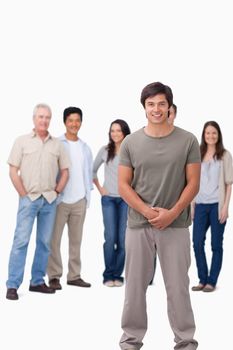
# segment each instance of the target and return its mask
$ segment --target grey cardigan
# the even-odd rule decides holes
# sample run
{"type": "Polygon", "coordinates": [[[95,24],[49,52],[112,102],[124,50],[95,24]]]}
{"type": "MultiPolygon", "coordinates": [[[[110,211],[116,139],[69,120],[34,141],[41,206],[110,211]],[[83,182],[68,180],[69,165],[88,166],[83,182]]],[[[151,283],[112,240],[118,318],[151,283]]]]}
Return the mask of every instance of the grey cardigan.
{"type": "Polygon", "coordinates": [[[221,161],[220,162],[220,167],[219,186],[219,204],[218,209],[219,215],[224,204],[226,192],[226,185],[232,184],[233,182],[233,174],[232,157],[230,152],[226,150],[221,161]]]}

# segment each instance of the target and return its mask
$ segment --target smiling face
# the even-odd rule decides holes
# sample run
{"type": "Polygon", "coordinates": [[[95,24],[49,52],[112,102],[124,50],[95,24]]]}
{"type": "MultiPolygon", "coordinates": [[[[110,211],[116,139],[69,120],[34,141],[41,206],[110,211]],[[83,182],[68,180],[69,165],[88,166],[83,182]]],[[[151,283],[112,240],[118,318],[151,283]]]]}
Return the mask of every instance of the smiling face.
{"type": "Polygon", "coordinates": [[[165,95],[163,94],[157,94],[157,95],[150,97],[148,97],[145,101],[145,110],[148,121],[148,125],[160,125],[167,124],[169,105],[165,95]]]}
{"type": "Polygon", "coordinates": [[[218,132],[216,128],[210,125],[206,127],[204,135],[204,138],[207,145],[212,146],[217,144],[218,140],[219,137],[218,132]]]}
{"type": "Polygon", "coordinates": [[[77,136],[77,135],[82,123],[80,115],[77,113],[72,113],[67,117],[65,122],[66,130],[66,134],[69,139],[69,136],[73,138],[73,137],[77,136]]]}
{"type": "Polygon", "coordinates": [[[39,134],[42,134],[47,132],[50,124],[51,118],[51,113],[49,109],[45,107],[38,107],[33,118],[33,120],[35,128],[35,132],[39,134]]]}
{"type": "Polygon", "coordinates": [[[112,140],[115,144],[120,144],[123,140],[124,139],[124,135],[122,131],[121,126],[117,123],[113,123],[111,127],[110,134],[110,136],[112,140]]]}

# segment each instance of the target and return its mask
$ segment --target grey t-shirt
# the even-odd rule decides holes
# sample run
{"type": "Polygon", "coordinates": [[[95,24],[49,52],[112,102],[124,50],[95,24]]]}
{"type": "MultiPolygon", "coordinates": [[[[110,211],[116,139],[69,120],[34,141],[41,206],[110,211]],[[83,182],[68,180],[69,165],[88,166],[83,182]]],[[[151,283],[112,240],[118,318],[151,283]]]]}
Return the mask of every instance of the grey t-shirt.
{"type": "MultiPolygon", "coordinates": [[[[173,131],[169,135],[162,137],[153,137],[146,135],[143,128],[126,137],[121,144],[119,164],[125,166],[131,167],[133,171],[132,187],[143,201],[149,206],[169,209],[173,207],[178,200],[186,184],[186,177],[185,168],[188,163],[200,163],[200,151],[198,142],[196,138],[193,134],[176,126],[173,131]]],[[[145,227],[150,225],[145,217],[133,209],[129,208],[128,226],[131,228],[145,227]]],[[[172,227],[187,227],[191,224],[190,207],[188,207],[169,225],[172,227]]]]}
{"type": "Polygon", "coordinates": [[[97,173],[100,166],[104,163],[104,181],[103,186],[108,192],[108,196],[116,197],[120,197],[118,190],[118,172],[119,156],[115,154],[114,158],[107,163],[107,151],[106,146],[103,146],[99,151],[94,161],[93,168],[93,179],[97,178],[97,173]]]}

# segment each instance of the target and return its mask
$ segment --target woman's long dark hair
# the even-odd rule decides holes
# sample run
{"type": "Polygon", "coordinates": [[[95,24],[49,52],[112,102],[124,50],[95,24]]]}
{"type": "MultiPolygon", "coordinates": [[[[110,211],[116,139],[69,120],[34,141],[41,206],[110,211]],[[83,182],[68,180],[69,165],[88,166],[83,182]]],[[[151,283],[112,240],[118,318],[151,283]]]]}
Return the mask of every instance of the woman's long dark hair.
{"type": "Polygon", "coordinates": [[[115,157],[115,144],[111,137],[111,129],[113,124],[119,124],[121,128],[121,130],[124,136],[124,138],[129,134],[131,133],[130,129],[128,125],[125,120],[120,119],[116,119],[111,123],[109,131],[109,142],[107,146],[106,145],[107,153],[107,163],[115,157]]]}
{"type": "Polygon", "coordinates": [[[223,145],[223,142],[222,135],[220,127],[217,122],[213,121],[209,121],[204,124],[204,125],[201,138],[200,150],[201,154],[201,159],[202,161],[207,151],[207,144],[205,140],[205,132],[207,127],[210,126],[214,127],[217,130],[218,134],[218,140],[216,144],[216,151],[214,155],[214,158],[218,159],[216,160],[221,160],[225,151],[226,151],[223,145]]]}

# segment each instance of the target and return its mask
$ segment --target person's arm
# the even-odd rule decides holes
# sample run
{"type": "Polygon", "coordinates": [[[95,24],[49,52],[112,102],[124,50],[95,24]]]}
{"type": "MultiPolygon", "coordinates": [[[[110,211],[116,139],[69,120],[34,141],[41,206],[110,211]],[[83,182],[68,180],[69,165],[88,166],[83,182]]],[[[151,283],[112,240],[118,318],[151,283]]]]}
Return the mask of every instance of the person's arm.
{"type": "Polygon", "coordinates": [[[64,169],[60,170],[60,175],[59,180],[55,188],[55,190],[58,194],[62,192],[67,182],[69,177],[69,173],[68,169],[64,169]]]}
{"type": "Polygon", "coordinates": [[[108,192],[104,187],[100,185],[97,174],[99,168],[103,163],[104,162],[103,158],[103,154],[105,150],[105,147],[102,147],[98,153],[94,161],[93,168],[93,182],[98,190],[101,196],[109,194],[108,193],[108,192]]]}
{"type": "Polygon", "coordinates": [[[180,214],[192,201],[198,192],[199,191],[200,175],[200,163],[192,163],[186,165],[186,177],[187,183],[184,189],[181,194],[179,199],[174,206],[170,209],[158,208],[159,207],[153,208],[158,211],[158,217],[154,219],[149,221],[152,225],[159,229],[164,229],[176,219],[180,214]]]}
{"type": "Polygon", "coordinates": [[[231,195],[232,190],[232,186],[233,185],[229,184],[225,186],[227,187],[226,188],[225,199],[224,204],[221,210],[219,219],[220,223],[224,223],[227,219],[229,215],[228,212],[229,206],[231,195]]]}
{"type": "Polygon", "coordinates": [[[96,179],[93,179],[93,182],[97,188],[101,196],[108,195],[108,191],[102,186],[100,184],[98,178],[94,178],[96,179]]]}
{"type": "Polygon", "coordinates": [[[87,173],[89,188],[91,190],[93,190],[94,186],[93,188],[93,157],[91,149],[90,150],[89,146],[86,146],[86,153],[87,169],[87,173]]]}
{"type": "Polygon", "coordinates": [[[195,211],[195,207],[196,203],[195,205],[195,200],[192,200],[191,205],[190,203],[191,211],[191,216],[192,222],[194,219],[195,211]]]}
{"type": "Polygon", "coordinates": [[[9,172],[10,178],[15,188],[19,195],[20,196],[22,197],[27,195],[27,192],[24,186],[21,178],[19,174],[19,168],[16,167],[12,165],[10,165],[9,172]]]}
{"type": "Polygon", "coordinates": [[[158,215],[156,211],[146,205],[134,190],[131,186],[132,181],[133,177],[133,169],[130,167],[119,165],[118,170],[118,185],[119,193],[120,195],[129,206],[141,214],[148,219],[150,219],[154,218],[158,215]]]}
{"type": "Polygon", "coordinates": [[[220,223],[224,223],[227,220],[229,212],[228,212],[231,195],[233,178],[232,160],[232,156],[230,152],[228,151],[224,153],[223,161],[225,184],[225,194],[224,203],[219,214],[219,219],[220,223]]]}

